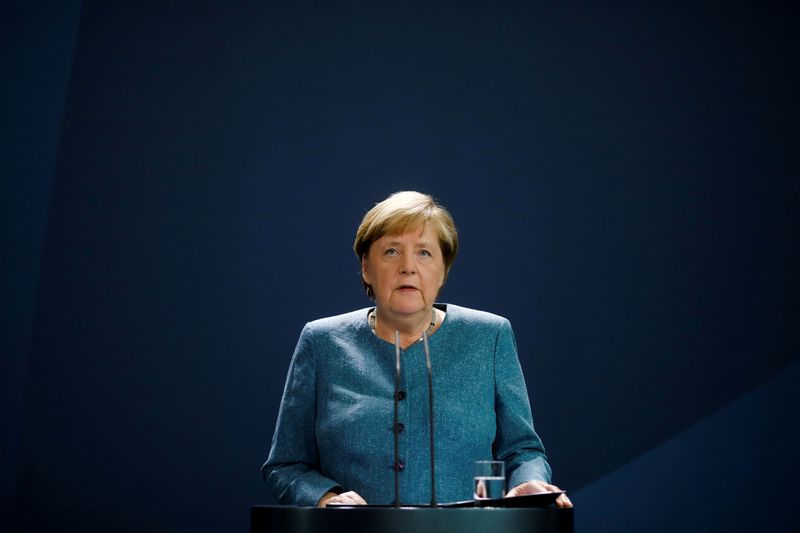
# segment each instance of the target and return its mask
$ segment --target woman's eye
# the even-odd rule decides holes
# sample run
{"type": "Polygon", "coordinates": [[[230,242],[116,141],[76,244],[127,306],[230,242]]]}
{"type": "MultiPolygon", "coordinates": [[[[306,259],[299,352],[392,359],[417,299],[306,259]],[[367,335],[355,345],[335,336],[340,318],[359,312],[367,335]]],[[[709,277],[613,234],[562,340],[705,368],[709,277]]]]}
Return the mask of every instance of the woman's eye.
{"type": "Polygon", "coordinates": [[[398,253],[397,249],[393,248],[388,248],[390,249],[385,250],[384,254],[388,256],[393,256],[398,254],[398,253]]]}
{"type": "Polygon", "coordinates": [[[427,257],[431,257],[433,255],[427,250],[423,250],[425,249],[419,251],[420,255],[427,257]]]}

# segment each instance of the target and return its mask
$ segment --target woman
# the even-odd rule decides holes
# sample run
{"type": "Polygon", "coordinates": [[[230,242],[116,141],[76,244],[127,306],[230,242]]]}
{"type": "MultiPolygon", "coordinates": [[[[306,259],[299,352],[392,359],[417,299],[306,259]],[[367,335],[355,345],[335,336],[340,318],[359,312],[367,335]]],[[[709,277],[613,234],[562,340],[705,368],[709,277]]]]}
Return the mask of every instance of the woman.
{"type": "MultiPolygon", "coordinates": [[[[362,283],[376,306],[308,323],[302,332],[291,363],[269,456],[261,472],[277,499],[283,504],[308,505],[390,503],[394,501],[394,469],[398,471],[402,504],[422,504],[430,502],[430,472],[427,375],[421,337],[427,330],[434,379],[437,499],[444,502],[472,499],[472,465],[475,460],[504,460],[510,496],[560,490],[550,483],[550,470],[541,441],[534,430],[527,393],[510,324],[502,317],[449,304],[434,303],[458,251],[458,236],[451,215],[426,194],[399,191],[368,211],[357,231],[354,249],[361,263],[362,283]],[[402,352],[402,375],[398,403],[400,424],[394,425],[395,346],[398,333],[402,352]],[[400,461],[394,463],[394,432],[398,433],[400,461]]],[[[567,497],[562,494],[556,502],[560,507],[572,507],[567,497]]]]}

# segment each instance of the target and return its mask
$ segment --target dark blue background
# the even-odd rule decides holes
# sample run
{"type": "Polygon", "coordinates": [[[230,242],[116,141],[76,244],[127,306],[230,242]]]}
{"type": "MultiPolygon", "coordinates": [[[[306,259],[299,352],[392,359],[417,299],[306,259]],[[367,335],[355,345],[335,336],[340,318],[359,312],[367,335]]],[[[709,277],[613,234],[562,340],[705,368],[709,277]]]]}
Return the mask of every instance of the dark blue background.
{"type": "Polygon", "coordinates": [[[344,4],[225,2],[72,2],[14,3],[3,19],[2,280],[2,521],[23,532],[54,529],[92,531],[247,530],[249,505],[272,502],[257,474],[271,436],[289,357],[303,322],[370,304],[362,294],[351,242],[363,212],[395,190],[428,191],[451,209],[462,235],[462,249],[441,299],[506,315],[514,325],[539,431],[548,449],[556,480],[574,499],[580,531],[673,531],[689,523],[709,532],[789,527],[788,502],[796,500],[800,437],[796,421],[800,312],[798,217],[798,42],[791,3],[672,3],[669,7],[617,2],[344,4]]]}

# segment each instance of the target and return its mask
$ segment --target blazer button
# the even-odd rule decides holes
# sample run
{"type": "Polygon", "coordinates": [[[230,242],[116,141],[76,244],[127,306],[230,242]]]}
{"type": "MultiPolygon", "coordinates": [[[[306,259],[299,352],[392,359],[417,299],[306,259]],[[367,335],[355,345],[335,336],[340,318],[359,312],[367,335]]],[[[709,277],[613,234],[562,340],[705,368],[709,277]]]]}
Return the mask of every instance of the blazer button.
{"type": "Polygon", "coordinates": [[[407,394],[406,393],[404,390],[400,390],[398,391],[397,391],[395,396],[397,401],[402,401],[406,398],[407,394]]]}
{"type": "Polygon", "coordinates": [[[397,423],[394,427],[394,431],[399,434],[403,432],[405,428],[404,424],[402,423],[397,423]]]}
{"type": "Polygon", "coordinates": [[[405,465],[403,461],[404,460],[398,460],[398,461],[395,465],[391,465],[390,468],[396,470],[397,472],[401,472],[405,469],[405,465]]]}

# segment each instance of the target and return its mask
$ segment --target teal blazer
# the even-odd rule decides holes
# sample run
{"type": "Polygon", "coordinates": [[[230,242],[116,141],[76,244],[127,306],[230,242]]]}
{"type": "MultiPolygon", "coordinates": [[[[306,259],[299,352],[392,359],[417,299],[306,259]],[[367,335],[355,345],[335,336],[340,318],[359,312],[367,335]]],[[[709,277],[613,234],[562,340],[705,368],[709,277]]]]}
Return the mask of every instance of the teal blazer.
{"type": "MultiPolygon", "coordinates": [[[[367,323],[368,307],[354,312],[309,322],[302,331],[290,365],[269,456],[260,470],[274,496],[283,504],[314,506],[327,491],[357,491],[369,504],[390,504],[394,497],[394,345],[377,337],[367,323]]],[[[436,477],[438,502],[471,500],[473,485],[472,463],[477,460],[503,460],[509,488],[528,480],[550,481],[551,472],[542,443],[534,429],[528,396],[517,354],[515,339],[509,321],[496,315],[449,304],[437,304],[447,317],[428,341],[433,371],[436,477]]],[[[424,504],[430,502],[429,414],[427,372],[422,342],[417,342],[403,351],[401,389],[406,396],[399,403],[400,500],[404,504],[424,504]]]]}

